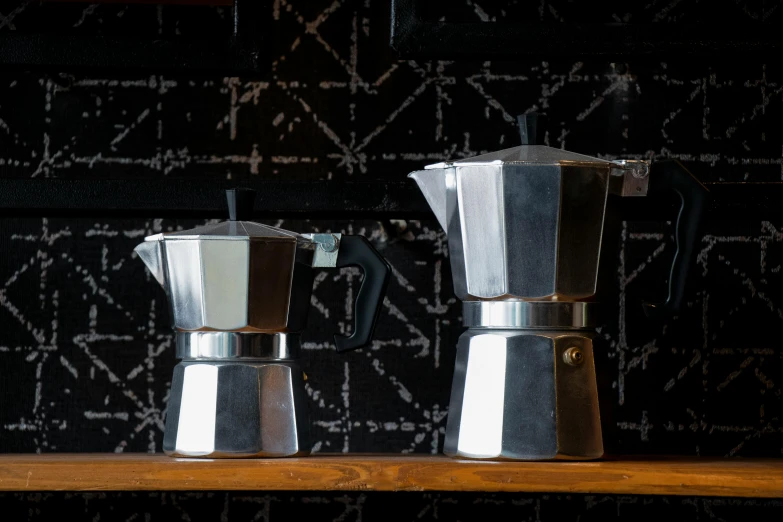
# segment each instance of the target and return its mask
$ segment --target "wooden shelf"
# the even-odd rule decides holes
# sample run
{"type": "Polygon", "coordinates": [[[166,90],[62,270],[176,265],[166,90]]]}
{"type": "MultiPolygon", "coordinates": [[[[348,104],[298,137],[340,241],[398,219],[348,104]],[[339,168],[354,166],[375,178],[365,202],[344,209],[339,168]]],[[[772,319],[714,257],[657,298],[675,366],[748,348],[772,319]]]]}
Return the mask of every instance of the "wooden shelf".
{"type": "Polygon", "coordinates": [[[758,497],[783,497],[783,460],[692,458],[631,458],[584,462],[500,462],[457,460],[440,456],[321,455],[304,458],[280,459],[227,459],[223,460],[179,459],[147,454],[0,454],[0,490],[10,491],[181,490],[317,490],[533,492],[758,497]]]}

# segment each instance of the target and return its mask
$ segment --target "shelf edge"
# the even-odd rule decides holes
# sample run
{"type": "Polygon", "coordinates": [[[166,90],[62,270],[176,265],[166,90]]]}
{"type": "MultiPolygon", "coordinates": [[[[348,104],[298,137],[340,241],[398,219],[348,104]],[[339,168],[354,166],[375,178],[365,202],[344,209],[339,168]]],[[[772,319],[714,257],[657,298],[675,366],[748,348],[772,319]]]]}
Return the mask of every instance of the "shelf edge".
{"type": "Polygon", "coordinates": [[[174,491],[193,490],[321,491],[428,491],[561,493],[568,494],[620,494],[714,496],[783,498],[783,460],[767,459],[667,458],[634,458],[585,462],[505,462],[456,460],[441,456],[384,456],[380,455],[322,456],[288,459],[241,459],[231,460],[174,459],[161,455],[133,454],[78,454],[10,455],[0,455],[0,491],[174,491]]]}

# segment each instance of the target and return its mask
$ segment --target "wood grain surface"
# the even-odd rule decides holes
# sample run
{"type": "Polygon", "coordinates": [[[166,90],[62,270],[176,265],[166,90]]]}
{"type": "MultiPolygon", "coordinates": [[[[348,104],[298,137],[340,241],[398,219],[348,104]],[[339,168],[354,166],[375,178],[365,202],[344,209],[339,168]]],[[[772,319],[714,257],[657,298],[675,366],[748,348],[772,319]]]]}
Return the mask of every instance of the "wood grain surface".
{"type": "Polygon", "coordinates": [[[280,459],[176,459],[157,454],[0,454],[0,490],[10,491],[175,490],[357,490],[380,491],[468,491],[635,494],[755,497],[783,497],[783,460],[691,458],[633,458],[587,462],[499,462],[456,460],[441,456],[322,455],[304,458],[280,459]]]}

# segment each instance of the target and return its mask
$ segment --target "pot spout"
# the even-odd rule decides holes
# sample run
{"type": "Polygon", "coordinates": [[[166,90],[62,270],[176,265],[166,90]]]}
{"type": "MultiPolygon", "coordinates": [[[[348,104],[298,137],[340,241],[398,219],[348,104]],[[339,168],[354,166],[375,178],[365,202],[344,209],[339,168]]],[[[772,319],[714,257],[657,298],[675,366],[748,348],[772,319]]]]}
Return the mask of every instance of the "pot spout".
{"type": "Polygon", "coordinates": [[[162,234],[158,234],[147,237],[144,242],[136,246],[134,250],[161,286],[165,287],[165,276],[162,255],[162,234]]]}
{"type": "Polygon", "coordinates": [[[414,171],[407,176],[413,179],[417,183],[420,190],[424,196],[444,231],[448,232],[447,221],[446,173],[444,168],[430,168],[426,170],[414,171]]]}

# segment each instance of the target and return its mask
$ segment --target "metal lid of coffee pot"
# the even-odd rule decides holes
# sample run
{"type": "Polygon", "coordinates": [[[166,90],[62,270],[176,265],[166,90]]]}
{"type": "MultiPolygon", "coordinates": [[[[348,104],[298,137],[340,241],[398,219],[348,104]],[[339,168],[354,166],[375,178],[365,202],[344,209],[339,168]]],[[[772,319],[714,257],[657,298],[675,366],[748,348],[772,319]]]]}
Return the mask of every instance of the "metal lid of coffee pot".
{"type": "Polygon", "coordinates": [[[527,114],[518,117],[522,145],[470,158],[438,163],[409,174],[416,182],[448,238],[455,294],[464,301],[500,301],[573,302],[595,300],[598,290],[598,271],[603,239],[608,196],[635,197],[675,192],[681,199],[675,234],[677,247],[669,280],[669,296],[664,303],[644,305],[648,315],[671,315],[680,305],[689,262],[698,238],[698,228],[707,200],[707,191],[682,165],[673,161],[656,161],[653,176],[650,172],[650,162],[642,160],[605,160],[541,145],[541,115],[527,114]]]}
{"type": "Polygon", "coordinates": [[[425,166],[425,170],[455,167],[469,167],[514,165],[574,167],[607,168],[613,170],[616,176],[620,176],[629,171],[631,181],[635,180],[633,192],[625,195],[645,195],[647,186],[647,177],[650,162],[638,160],[606,160],[548,146],[542,144],[542,133],[537,132],[539,128],[544,126],[545,116],[534,113],[518,115],[521,145],[464,159],[442,162],[425,166]]]}
{"type": "Polygon", "coordinates": [[[290,231],[275,227],[265,225],[247,220],[252,216],[255,191],[247,189],[232,189],[226,190],[230,220],[206,225],[187,230],[160,234],[146,238],[146,240],[172,239],[181,240],[200,239],[223,240],[238,240],[261,239],[268,241],[311,242],[313,238],[290,231]]]}
{"type": "Polygon", "coordinates": [[[459,160],[442,162],[425,166],[424,169],[431,169],[453,167],[503,165],[507,164],[512,165],[522,164],[535,165],[556,165],[587,166],[606,165],[612,167],[626,164],[623,162],[611,161],[571,152],[543,145],[523,145],[459,160]]]}
{"type": "Polygon", "coordinates": [[[161,238],[182,240],[193,239],[236,240],[245,240],[257,238],[272,241],[289,241],[306,240],[301,234],[249,221],[225,221],[182,231],[160,234],[161,238]]]}
{"type": "Polygon", "coordinates": [[[356,300],[353,331],[350,336],[336,334],[335,341],[338,351],[356,349],[370,342],[380,308],[391,268],[364,236],[335,234],[302,234],[260,224],[244,219],[252,216],[255,192],[247,189],[227,190],[230,220],[187,230],[150,236],[134,250],[167,293],[174,328],[182,332],[296,333],[304,329],[310,302],[314,267],[334,267],[357,266],[365,273],[356,300]]]}

